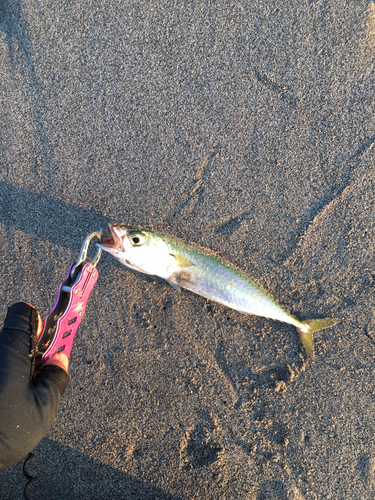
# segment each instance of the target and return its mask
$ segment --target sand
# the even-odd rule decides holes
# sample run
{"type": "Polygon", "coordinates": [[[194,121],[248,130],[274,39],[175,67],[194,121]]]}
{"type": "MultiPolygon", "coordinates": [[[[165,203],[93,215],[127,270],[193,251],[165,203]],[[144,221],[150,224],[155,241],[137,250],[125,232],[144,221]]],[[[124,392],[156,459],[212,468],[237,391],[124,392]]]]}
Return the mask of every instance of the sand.
{"type": "MultiPolygon", "coordinates": [[[[107,254],[99,261],[99,278],[80,326],[70,360],[71,381],[62,401],[55,424],[37,448],[29,470],[39,478],[29,491],[33,499],[307,500],[373,499],[375,495],[375,434],[374,167],[374,121],[375,3],[370,1],[203,1],[43,2],[3,0],[0,4],[0,176],[2,249],[0,263],[0,321],[13,301],[31,301],[45,316],[54,301],[58,285],[77,256],[85,236],[109,222],[125,222],[153,228],[218,252],[267,288],[287,308],[301,319],[338,317],[341,324],[316,334],[316,363],[308,363],[293,327],[266,319],[246,316],[187,292],[179,293],[161,280],[128,270],[107,254]]],[[[21,462],[0,475],[0,497],[4,500],[20,498],[24,482],[21,462]]]]}

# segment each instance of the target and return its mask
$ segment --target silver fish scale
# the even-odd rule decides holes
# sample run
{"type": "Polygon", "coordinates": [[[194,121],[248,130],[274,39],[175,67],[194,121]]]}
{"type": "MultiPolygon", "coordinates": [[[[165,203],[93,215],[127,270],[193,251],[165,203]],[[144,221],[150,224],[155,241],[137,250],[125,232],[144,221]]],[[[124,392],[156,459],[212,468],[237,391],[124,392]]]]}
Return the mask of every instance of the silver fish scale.
{"type": "Polygon", "coordinates": [[[256,315],[282,321],[297,326],[301,325],[300,321],[283,308],[275,299],[260,286],[238,270],[228,266],[216,258],[183,246],[169,244],[172,253],[176,254],[184,260],[189,261],[193,264],[184,266],[179,271],[175,272],[172,281],[180,286],[200,295],[246,314],[256,315]]]}

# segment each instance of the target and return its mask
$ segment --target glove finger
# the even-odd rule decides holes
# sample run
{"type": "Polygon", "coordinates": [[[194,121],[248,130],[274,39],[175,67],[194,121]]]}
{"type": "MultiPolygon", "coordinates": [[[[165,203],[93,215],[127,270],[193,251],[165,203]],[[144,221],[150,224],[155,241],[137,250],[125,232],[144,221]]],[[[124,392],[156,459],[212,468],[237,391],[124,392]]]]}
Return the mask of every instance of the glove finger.
{"type": "Polygon", "coordinates": [[[18,302],[10,307],[4,322],[4,326],[0,334],[0,370],[4,376],[0,378],[3,383],[10,379],[16,381],[20,384],[26,385],[33,376],[34,370],[35,357],[37,353],[37,335],[40,315],[37,310],[30,305],[22,302],[18,302]]]}

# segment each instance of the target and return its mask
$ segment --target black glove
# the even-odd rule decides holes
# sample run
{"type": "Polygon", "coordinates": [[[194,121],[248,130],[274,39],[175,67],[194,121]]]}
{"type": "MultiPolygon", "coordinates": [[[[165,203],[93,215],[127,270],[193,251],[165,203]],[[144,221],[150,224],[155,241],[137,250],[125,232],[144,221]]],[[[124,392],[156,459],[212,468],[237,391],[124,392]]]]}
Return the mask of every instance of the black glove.
{"type": "Polygon", "coordinates": [[[37,445],[53,424],[62,395],[69,382],[69,375],[61,368],[55,365],[44,365],[34,378],[35,359],[37,352],[38,313],[33,307],[25,303],[20,302],[11,306],[8,310],[3,329],[0,333],[0,472],[19,461],[37,445]]]}

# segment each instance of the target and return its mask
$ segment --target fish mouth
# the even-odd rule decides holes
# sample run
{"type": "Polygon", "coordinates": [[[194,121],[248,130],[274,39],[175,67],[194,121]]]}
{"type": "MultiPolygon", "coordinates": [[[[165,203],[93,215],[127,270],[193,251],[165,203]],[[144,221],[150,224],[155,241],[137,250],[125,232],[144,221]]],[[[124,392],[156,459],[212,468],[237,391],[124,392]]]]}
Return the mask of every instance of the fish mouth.
{"type": "Polygon", "coordinates": [[[107,226],[108,232],[110,236],[106,238],[102,237],[100,243],[97,243],[96,246],[109,253],[117,257],[121,251],[121,234],[117,230],[115,226],[108,223],[107,226]]]}
{"type": "Polygon", "coordinates": [[[142,269],[137,267],[130,262],[126,257],[126,253],[124,247],[123,249],[122,240],[125,231],[125,235],[130,231],[136,229],[132,226],[130,226],[123,224],[120,225],[116,224],[112,225],[108,223],[107,226],[108,232],[110,236],[106,238],[102,237],[100,243],[97,243],[96,246],[109,253],[117,259],[123,264],[128,267],[134,270],[144,272],[142,269]]]}

